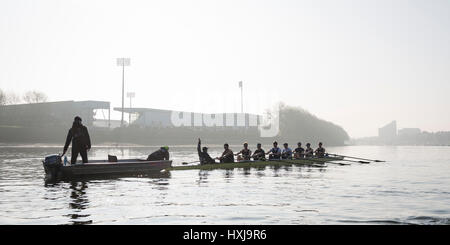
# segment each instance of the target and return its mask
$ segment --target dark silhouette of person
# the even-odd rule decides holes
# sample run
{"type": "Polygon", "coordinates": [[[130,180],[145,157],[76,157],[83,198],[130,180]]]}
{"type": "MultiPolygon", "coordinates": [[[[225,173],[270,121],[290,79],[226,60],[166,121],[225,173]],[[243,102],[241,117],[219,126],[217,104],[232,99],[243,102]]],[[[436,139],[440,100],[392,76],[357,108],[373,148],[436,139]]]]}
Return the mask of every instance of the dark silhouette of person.
{"type": "Polygon", "coordinates": [[[78,116],[76,116],[72,125],[72,127],[68,132],[62,156],[65,154],[71,142],[72,142],[72,147],[71,164],[75,164],[77,160],[78,154],[81,154],[83,164],[88,162],[87,151],[89,151],[91,147],[91,143],[89,134],[87,128],[81,123],[82,119],[78,116]]]}
{"type": "Polygon", "coordinates": [[[325,156],[325,148],[322,147],[323,144],[321,143],[323,142],[319,142],[319,147],[314,151],[317,157],[321,158],[325,156]]]}
{"type": "Polygon", "coordinates": [[[281,158],[281,154],[282,154],[281,150],[278,146],[278,144],[275,140],[275,142],[273,142],[273,148],[265,154],[267,155],[268,153],[269,157],[269,160],[275,159],[279,160],[281,158]]]}
{"type": "Polygon", "coordinates": [[[257,146],[257,148],[252,156],[255,161],[260,160],[265,160],[265,151],[260,147],[262,146],[261,143],[258,143],[257,146]]]}
{"type": "Polygon", "coordinates": [[[208,147],[205,147],[201,148],[201,140],[199,137],[198,142],[197,149],[201,165],[208,164],[214,164],[215,162],[215,160],[209,155],[208,151],[208,147]]]}
{"type": "Polygon", "coordinates": [[[234,155],[238,156],[237,159],[237,161],[250,161],[251,159],[251,150],[248,149],[248,144],[246,141],[243,145],[244,149],[243,149],[234,155]]]}
{"type": "Polygon", "coordinates": [[[158,150],[152,153],[148,156],[147,161],[156,161],[169,160],[170,155],[169,152],[169,147],[167,146],[163,146],[158,150]]]}
{"type": "Polygon", "coordinates": [[[230,144],[226,143],[224,145],[224,151],[220,157],[218,157],[216,158],[220,160],[220,163],[233,163],[234,161],[234,155],[231,149],[229,149],[229,145],[230,144]]]}
{"type": "Polygon", "coordinates": [[[295,160],[296,159],[304,158],[305,149],[303,148],[302,147],[301,141],[300,143],[299,141],[297,145],[299,146],[294,150],[295,155],[294,153],[295,160]]]}

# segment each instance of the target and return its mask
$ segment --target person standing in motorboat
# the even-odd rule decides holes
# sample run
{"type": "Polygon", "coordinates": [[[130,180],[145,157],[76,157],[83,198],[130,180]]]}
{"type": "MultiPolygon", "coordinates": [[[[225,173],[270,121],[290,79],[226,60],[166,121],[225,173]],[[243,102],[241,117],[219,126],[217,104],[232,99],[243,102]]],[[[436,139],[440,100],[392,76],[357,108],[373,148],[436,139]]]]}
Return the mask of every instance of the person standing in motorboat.
{"type": "Polygon", "coordinates": [[[91,142],[89,134],[87,128],[82,123],[82,119],[78,116],[76,116],[72,125],[72,127],[68,132],[62,155],[60,156],[64,156],[71,142],[72,143],[72,147],[71,164],[75,164],[77,160],[78,154],[80,154],[82,158],[82,163],[88,163],[88,158],[87,153],[91,148],[91,142]]]}

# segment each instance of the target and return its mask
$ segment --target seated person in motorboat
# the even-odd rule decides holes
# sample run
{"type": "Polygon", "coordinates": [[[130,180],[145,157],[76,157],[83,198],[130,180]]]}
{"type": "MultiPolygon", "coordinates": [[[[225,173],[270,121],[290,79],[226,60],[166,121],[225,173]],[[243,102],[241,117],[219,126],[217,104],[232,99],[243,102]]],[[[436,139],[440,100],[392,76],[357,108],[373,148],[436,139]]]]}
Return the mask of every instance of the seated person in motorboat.
{"type": "Polygon", "coordinates": [[[163,146],[158,150],[152,153],[148,156],[147,161],[156,161],[169,160],[169,147],[167,146],[163,146]]]}

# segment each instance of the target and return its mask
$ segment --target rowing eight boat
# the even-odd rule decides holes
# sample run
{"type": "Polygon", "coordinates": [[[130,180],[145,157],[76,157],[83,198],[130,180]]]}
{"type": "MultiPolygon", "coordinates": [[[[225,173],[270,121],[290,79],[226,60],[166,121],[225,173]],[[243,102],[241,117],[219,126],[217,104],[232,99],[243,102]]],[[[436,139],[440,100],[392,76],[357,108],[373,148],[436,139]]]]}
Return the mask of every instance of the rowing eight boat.
{"type": "Polygon", "coordinates": [[[196,170],[194,169],[203,170],[228,169],[241,168],[258,168],[268,166],[281,166],[296,165],[316,167],[326,167],[326,162],[330,162],[343,160],[343,157],[325,157],[323,158],[308,158],[298,159],[280,160],[258,161],[245,161],[230,163],[221,163],[198,165],[179,166],[175,166],[165,169],[170,171],[179,170],[196,170]]]}

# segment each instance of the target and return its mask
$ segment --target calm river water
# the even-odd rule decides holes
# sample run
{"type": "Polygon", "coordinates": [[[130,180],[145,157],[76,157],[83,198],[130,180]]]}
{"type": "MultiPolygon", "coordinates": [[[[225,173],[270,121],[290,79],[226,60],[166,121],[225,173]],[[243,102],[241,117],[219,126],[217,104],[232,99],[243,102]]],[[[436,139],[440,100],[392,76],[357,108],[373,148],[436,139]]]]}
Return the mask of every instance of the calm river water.
{"type": "MultiPolygon", "coordinates": [[[[450,224],[450,147],[424,147],[420,146],[402,147],[354,146],[326,148],[330,152],[388,161],[384,163],[354,164],[347,166],[329,164],[327,168],[291,167],[256,169],[246,169],[203,171],[196,170],[176,171],[164,175],[69,182],[59,182],[55,184],[45,184],[42,162],[44,155],[59,153],[61,147],[35,145],[31,146],[0,146],[0,224],[450,224]]],[[[114,154],[121,158],[145,157],[157,147],[103,147],[94,147],[89,154],[91,159],[105,159],[108,154],[114,154]]],[[[175,166],[184,161],[197,161],[195,146],[170,147],[175,166]]],[[[221,148],[217,146],[210,148],[212,156],[218,155],[221,148]]],[[[231,146],[234,151],[239,150],[240,146],[231,146]]]]}

